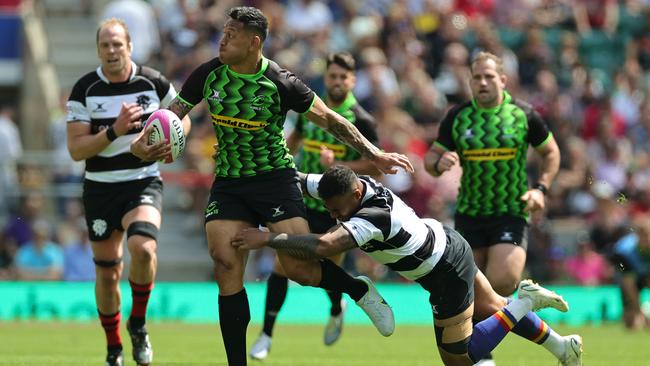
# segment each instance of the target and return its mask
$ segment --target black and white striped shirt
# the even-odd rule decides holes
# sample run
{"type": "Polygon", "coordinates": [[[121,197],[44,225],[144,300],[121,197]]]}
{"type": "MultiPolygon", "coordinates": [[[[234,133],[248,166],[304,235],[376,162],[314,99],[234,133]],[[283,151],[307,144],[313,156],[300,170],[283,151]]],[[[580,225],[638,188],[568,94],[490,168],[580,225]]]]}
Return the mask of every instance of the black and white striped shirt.
{"type": "MultiPolygon", "coordinates": [[[[350,233],[360,248],[376,260],[394,270],[407,279],[415,280],[429,273],[438,262],[444,251],[446,244],[446,236],[441,223],[433,219],[420,219],[415,212],[390,190],[366,175],[360,177],[364,187],[364,191],[360,209],[347,221],[341,223],[350,233]]],[[[322,175],[314,174],[308,174],[307,185],[308,195],[318,198],[317,187],[322,175]]]]}
{"type": "MultiPolygon", "coordinates": [[[[150,114],[160,108],[167,106],[176,95],[175,89],[161,73],[153,69],[132,63],[132,73],[128,81],[120,83],[111,83],[103,73],[100,67],[79,79],[72,89],[67,105],[67,122],[81,122],[91,124],[91,134],[96,134],[112,125],[118,116],[123,103],[138,103],[143,109],[142,122],[146,121],[150,114]]],[[[143,162],[129,151],[130,145],[141,129],[132,129],[126,134],[117,138],[98,154],[86,160],[86,168],[85,179],[101,182],[119,182],[135,180],[159,175],[158,165],[154,162],[143,162]]]]}

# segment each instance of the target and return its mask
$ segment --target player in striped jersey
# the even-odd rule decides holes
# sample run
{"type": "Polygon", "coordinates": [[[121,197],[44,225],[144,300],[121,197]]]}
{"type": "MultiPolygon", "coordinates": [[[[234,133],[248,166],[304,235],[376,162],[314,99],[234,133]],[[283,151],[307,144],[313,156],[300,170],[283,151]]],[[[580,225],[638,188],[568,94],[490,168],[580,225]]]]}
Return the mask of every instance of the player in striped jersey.
{"type": "MultiPolygon", "coordinates": [[[[171,149],[168,143],[162,142],[155,145],[135,144],[136,140],[148,138],[147,133],[140,133],[143,121],[154,111],[169,104],[176,94],[172,85],[156,70],[135,64],[131,59],[132,45],[126,24],[114,18],[101,22],[96,35],[97,49],[101,64],[96,70],[81,77],[74,86],[67,104],[67,140],[69,153],[75,161],[86,160],[83,200],[97,274],[95,295],[100,320],[106,334],[108,354],[106,361],[107,366],[123,366],[122,345],[119,329],[121,319],[119,282],[123,267],[122,261],[124,230],[131,259],[129,279],[132,290],[133,305],[127,326],[133,345],[133,358],[140,365],[147,365],[152,362],[153,352],[145,326],[145,314],[156,271],[156,240],[161,221],[162,183],[156,161],[164,157],[171,149]],[[138,146],[138,151],[131,153],[131,145],[138,146]]],[[[189,118],[183,118],[185,133],[189,132],[190,124],[189,118]]]]}
{"type": "MultiPolygon", "coordinates": [[[[319,126],[300,115],[296,123],[295,129],[287,139],[287,144],[292,152],[297,150],[299,171],[310,173],[321,173],[335,163],[350,166],[356,173],[376,175],[379,173],[371,162],[362,158],[358,152],[349,148],[319,126]]],[[[355,85],[355,61],[352,55],[346,52],[328,54],[324,79],[326,94],[325,103],[355,126],[373,145],[378,145],[374,118],[358,103],[352,92],[355,85]]],[[[251,348],[250,356],[255,359],[263,359],[267,357],[270,350],[275,320],[285,300],[288,287],[288,280],[276,258],[273,271],[268,278],[263,327],[260,336],[251,348]]],[[[344,309],[346,305],[339,291],[327,291],[331,303],[330,318],[325,328],[324,339],[325,345],[331,345],[338,340],[342,331],[344,309]]],[[[336,222],[330,218],[320,200],[304,197],[307,218],[311,231],[315,233],[324,233],[336,222]]],[[[344,258],[342,254],[330,259],[340,266],[344,258]]]]}
{"type": "MultiPolygon", "coordinates": [[[[413,172],[409,159],[401,154],[383,152],[367,140],[354,125],[332,110],[296,76],[262,55],[262,46],[268,32],[268,21],[259,9],[251,7],[236,7],[229,10],[219,47],[219,56],[197,67],[190,75],[169,108],[181,118],[199,103],[205,102],[211,117],[218,144],[215,177],[205,215],[205,225],[209,252],[215,265],[215,277],[219,287],[219,323],[229,365],[247,365],[246,331],[250,318],[250,309],[243,279],[248,253],[235,250],[230,245],[232,237],[243,228],[265,226],[272,230],[296,233],[309,233],[309,228],[293,159],[289,153],[283,133],[283,126],[288,110],[305,114],[309,120],[324,128],[338,139],[359,152],[382,172],[395,173],[398,166],[413,172]]],[[[330,261],[309,261],[278,253],[278,257],[286,275],[291,279],[305,286],[314,286],[350,294],[366,312],[383,335],[390,335],[394,326],[391,309],[383,302],[364,302],[363,298],[374,297],[376,293],[368,282],[354,278],[330,261]]]]}
{"type": "MultiPolygon", "coordinates": [[[[538,339],[547,338],[552,330],[533,312],[545,307],[552,307],[561,311],[568,311],[568,305],[560,296],[527,280],[520,282],[518,299],[510,301],[496,293],[474,262],[469,244],[459,233],[433,219],[422,219],[395,194],[369,177],[359,177],[348,167],[336,166],[322,174],[302,174],[301,180],[305,194],[322,199],[329,212],[339,223],[324,234],[295,235],[284,233],[269,233],[254,229],[246,229],[237,234],[232,242],[233,247],[248,250],[268,246],[301,258],[323,258],[355,248],[359,248],[404,277],[417,282],[430,293],[429,299],[434,317],[435,334],[440,355],[445,365],[470,365],[494,349],[510,330],[521,335],[535,334],[538,339]],[[482,320],[472,328],[472,318],[482,320]]],[[[552,352],[564,366],[580,365],[582,339],[578,335],[560,338],[552,352]]]]}
{"type": "MultiPolygon", "coordinates": [[[[530,105],[514,98],[505,90],[506,80],[501,59],[493,54],[481,51],[472,62],[470,86],[473,94],[472,100],[452,108],[441,122],[437,141],[432,145],[425,159],[425,166],[432,175],[439,176],[459,162],[463,170],[460,186],[455,217],[455,228],[470,242],[476,263],[486,276],[497,293],[503,296],[511,296],[520,280],[526,260],[528,212],[544,209],[544,196],[559,169],[560,151],[546,124],[530,105]],[[537,183],[529,187],[526,168],[529,144],[541,158],[541,170],[537,183]]],[[[486,366],[495,364],[490,360],[482,364],[486,366]]]]}

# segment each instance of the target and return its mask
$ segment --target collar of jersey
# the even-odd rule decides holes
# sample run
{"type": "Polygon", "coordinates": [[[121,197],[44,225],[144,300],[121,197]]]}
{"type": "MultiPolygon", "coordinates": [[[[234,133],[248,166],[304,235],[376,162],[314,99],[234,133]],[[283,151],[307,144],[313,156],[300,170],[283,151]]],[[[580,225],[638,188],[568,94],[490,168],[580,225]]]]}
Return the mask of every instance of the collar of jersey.
{"type": "Polygon", "coordinates": [[[510,102],[512,98],[508,92],[504,90],[503,93],[503,99],[502,103],[494,107],[486,108],[482,108],[477,105],[474,97],[471,101],[472,105],[476,110],[480,112],[495,113],[499,112],[499,111],[503,106],[504,105],[510,103],[510,102]]]}
{"type": "Polygon", "coordinates": [[[331,107],[332,110],[340,114],[340,113],[350,109],[350,107],[357,103],[357,101],[352,92],[349,92],[344,100],[339,106],[335,107],[331,107]]]}
{"type": "MultiPolygon", "coordinates": [[[[96,71],[98,75],[101,80],[108,84],[120,84],[118,83],[113,83],[107,79],[105,75],[104,75],[100,65],[97,69],[96,71]]],[[[127,82],[132,80],[135,76],[137,71],[137,66],[135,62],[131,61],[132,68],[131,73],[131,74],[128,81],[127,82]]]]}
{"type": "Polygon", "coordinates": [[[258,71],[254,74],[245,74],[239,73],[233,70],[227,65],[226,66],[228,73],[229,73],[239,78],[255,79],[257,78],[265,72],[268,66],[268,59],[263,56],[262,57],[262,64],[259,71],[258,71]]]}

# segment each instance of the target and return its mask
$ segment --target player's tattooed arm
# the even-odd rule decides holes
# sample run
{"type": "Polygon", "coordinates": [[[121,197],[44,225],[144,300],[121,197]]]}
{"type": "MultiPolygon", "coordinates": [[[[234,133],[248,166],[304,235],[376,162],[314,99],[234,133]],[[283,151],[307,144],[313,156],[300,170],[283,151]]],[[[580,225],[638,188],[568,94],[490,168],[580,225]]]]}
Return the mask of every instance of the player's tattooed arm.
{"type": "Polygon", "coordinates": [[[271,247],[277,250],[282,250],[295,257],[302,259],[318,259],[331,256],[348,250],[356,247],[356,243],[348,231],[342,225],[338,225],[331,228],[326,234],[297,234],[275,233],[263,232],[256,228],[251,228],[245,229],[236,234],[230,244],[236,248],[244,250],[258,249],[267,246],[271,247]]]}
{"type": "Polygon", "coordinates": [[[312,108],[305,114],[307,118],[328,131],[339,140],[355,149],[365,158],[372,160],[382,152],[363,136],[359,130],[351,123],[337,113],[328,108],[320,98],[316,97],[316,100],[312,108]]]}
{"type": "Polygon", "coordinates": [[[193,106],[187,103],[181,99],[177,96],[178,97],[175,97],[167,108],[168,109],[173,112],[181,119],[183,119],[189,112],[193,107],[193,106]]]}
{"type": "Polygon", "coordinates": [[[277,250],[283,250],[295,257],[302,259],[318,259],[332,256],[336,254],[341,253],[356,247],[356,243],[348,231],[340,224],[338,224],[330,229],[327,233],[318,235],[316,234],[292,235],[286,234],[272,234],[267,245],[277,250]]]}

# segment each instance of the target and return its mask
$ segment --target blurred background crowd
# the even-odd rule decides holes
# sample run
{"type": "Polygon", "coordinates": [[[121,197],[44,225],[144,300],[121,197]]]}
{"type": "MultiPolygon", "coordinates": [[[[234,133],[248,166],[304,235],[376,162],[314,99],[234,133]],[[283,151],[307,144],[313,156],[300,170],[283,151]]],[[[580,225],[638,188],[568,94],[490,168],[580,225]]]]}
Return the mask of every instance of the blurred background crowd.
{"type": "MultiPolygon", "coordinates": [[[[384,177],[384,181],[422,216],[451,223],[460,174],[459,168],[440,178],[430,177],[421,166],[424,154],[436,136],[439,124],[447,109],[470,98],[468,82],[470,58],[482,49],[503,57],[509,93],[532,104],[547,122],[561,148],[561,169],[548,194],[546,213],[531,216],[527,270],[532,277],[546,283],[593,285],[612,283],[620,269],[609,260],[617,241],[634,231],[633,221],[650,213],[650,0],[294,0],[272,1],[157,0],[61,1],[72,5],[67,8],[52,1],[28,2],[35,14],[51,25],[59,17],[72,25],[89,19],[87,32],[79,32],[88,45],[67,53],[96,60],[94,26],[99,19],[114,16],[124,19],[129,26],[134,46],[133,60],[160,69],[178,89],[194,67],[216,56],[227,9],[237,5],[258,6],[270,19],[270,36],[265,42],[264,55],[300,76],[314,91],[323,92],[324,56],[333,51],[350,51],[358,63],[356,97],[376,119],[382,149],[407,153],[416,166],[416,173],[384,177]]],[[[37,148],[27,148],[30,137],[24,117],[11,103],[4,103],[0,114],[0,278],[90,280],[94,274],[78,194],[84,168],[66,156],[64,110],[50,112],[46,143],[37,148]]],[[[209,279],[209,260],[203,243],[202,214],[211,182],[214,135],[206,110],[196,108],[192,115],[193,128],[182,161],[163,167],[166,193],[163,227],[170,234],[161,236],[160,261],[162,277],[187,263],[173,248],[195,241],[198,248],[192,255],[206,257],[205,271],[197,277],[209,279]]],[[[352,272],[363,272],[378,280],[398,280],[397,276],[357,251],[349,255],[344,265],[352,272]]],[[[249,280],[264,278],[272,268],[271,252],[254,252],[247,274],[249,280]]],[[[95,68],[98,62],[66,77],[59,72],[59,97],[63,106],[74,80],[95,68]]],[[[532,154],[528,164],[532,182],[538,163],[532,154]]],[[[295,116],[289,115],[286,125],[289,132],[295,116]]],[[[50,38],[57,32],[46,28],[50,38]]],[[[169,275],[170,281],[184,277],[169,275]]]]}

